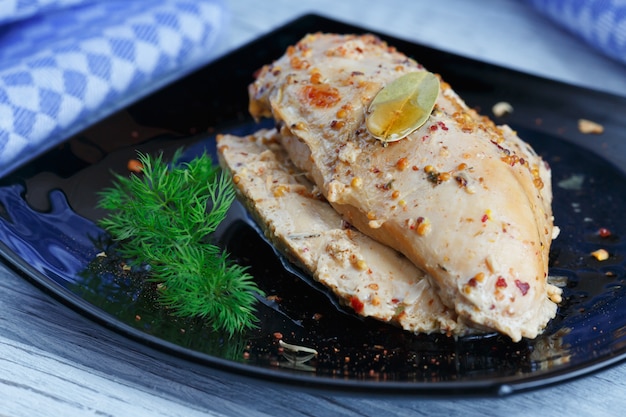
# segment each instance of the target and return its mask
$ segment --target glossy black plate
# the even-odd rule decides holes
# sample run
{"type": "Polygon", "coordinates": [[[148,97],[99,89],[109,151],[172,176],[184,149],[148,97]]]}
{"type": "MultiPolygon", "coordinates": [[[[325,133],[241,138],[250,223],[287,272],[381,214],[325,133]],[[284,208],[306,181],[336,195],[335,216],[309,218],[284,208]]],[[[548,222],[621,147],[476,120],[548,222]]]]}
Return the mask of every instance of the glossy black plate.
{"type": "Polygon", "coordinates": [[[285,48],[309,32],[361,33],[362,29],[310,14],[284,26],[88,128],[0,181],[0,252],[8,262],[28,278],[79,311],[134,340],[181,358],[181,366],[197,364],[259,379],[306,387],[387,393],[436,394],[504,394],[546,386],[600,369],[626,358],[625,222],[626,200],[626,98],[578,88],[497,67],[382,35],[386,40],[446,79],[469,105],[489,115],[493,104],[505,100],[513,105],[514,113],[495,121],[510,124],[553,166],[554,211],[561,233],[551,250],[551,275],[559,277],[565,296],[557,317],[539,338],[515,343],[495,334],[456,340],[442,335],[412,335],[385,324],[357,318],[336,305],[334,298],[274,252],[239,205],[235,205],[216,238],[239,262],[246,264],[269,297],[258,302],[259,328],[230,340],[199,321],[175,319],[159,308],[150,289],[140,284],[144,271],[125,271],[119,258],[97,256],[109,246],[106,234],[94,222],[104,214],[96,208],[97,192],[111,183],[111,171],[123,172],[136,151],[170,153],[185,145],[187,158],[205,150],[214,153],[214,134],[228,132],[247,134],[259,127],[247,115],[247,87],[255,70],[281,55],[285,48]],[[296,369],[282,356],[276,339],[279,333],[286,342],[317,348],[319,356],[296,369]],[[600,123],[606,128],[602,135],[584,135],[577,130],[577,119],[584,117],[600,123]],[[599,262],[590,254],[600,248],[608,250],[609,258],[599,262]],[[609,236],[598,233],[604,227],[609,236]]]}

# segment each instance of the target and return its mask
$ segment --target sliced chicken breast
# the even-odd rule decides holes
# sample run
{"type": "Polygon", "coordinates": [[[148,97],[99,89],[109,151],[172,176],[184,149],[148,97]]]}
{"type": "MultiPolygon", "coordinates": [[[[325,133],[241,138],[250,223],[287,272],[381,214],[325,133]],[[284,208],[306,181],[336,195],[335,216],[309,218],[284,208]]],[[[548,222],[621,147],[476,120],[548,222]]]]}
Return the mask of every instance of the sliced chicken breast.
{"type": "Polygon", "coordinates": [[[221,164],[232,176],[242,200],[262,227],[272,243],[291,259],[336,294],[339,300],[360,315],[395,324],[413,333],[442,333],[458,336],[472,332],[458,317],[454,311],[443,304],[423,273],[398,252],[349,227],[335,210],[319,195],[314,186],[289,160],[275,131],[260,131],[254,135],[243,137],[228,135],[218,136],[218,150],[221,164]]]}
{"type": "Polygon", "coordinates": [[[403,74],[426,70],[420,65],[373,36],[314,34],[304,38],[275,62],[262,68],[250,88],[250,112],[255,118],[274,117],[281,129],[281,138],[293,162],[307,173],[336,211],[363,233],[403,254],[419,269],[423,271],[445,305],[474,327],[502,332],[515,341],[536,337],[556,313],[561,290],[547,283],[549,248],[555,232],[551,207],[551,183],[549,166],[507,126],[499,126],[471,110],[443,80],[435,107],[426,123],[402,140],[386,144],[374,138],[366,129],[365,116],[368,106],[380,90],[403,74]]]}

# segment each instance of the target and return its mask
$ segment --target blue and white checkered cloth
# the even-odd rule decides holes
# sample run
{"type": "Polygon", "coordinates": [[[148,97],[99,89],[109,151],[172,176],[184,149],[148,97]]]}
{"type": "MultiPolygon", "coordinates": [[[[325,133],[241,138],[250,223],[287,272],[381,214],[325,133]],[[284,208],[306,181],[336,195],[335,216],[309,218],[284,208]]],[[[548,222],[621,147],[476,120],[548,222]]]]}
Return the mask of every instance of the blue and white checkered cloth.
{"type": "Polygon", "coordinates": [[[1,0],[0,5],[0,177],[36,156],[57,145],[71,135],[155,89],[210,60],[216,43],[226,27],[227,14],[223,0],[1,0]]]}
{"type": "Polygon", "coordinates": [[[579,37],[608,56],[626,64],[626,0],[528,0],[534,7],[552,20],[579,37]]]}

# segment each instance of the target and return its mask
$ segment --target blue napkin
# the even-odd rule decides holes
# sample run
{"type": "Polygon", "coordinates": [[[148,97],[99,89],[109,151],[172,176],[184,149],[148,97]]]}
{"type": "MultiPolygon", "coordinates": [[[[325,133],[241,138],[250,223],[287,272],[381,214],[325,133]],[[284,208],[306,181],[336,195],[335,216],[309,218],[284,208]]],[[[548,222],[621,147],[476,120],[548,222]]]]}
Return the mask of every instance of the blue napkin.
{"type": "Polygon", "coordinates": [[[16,0],[0,2],[0,177],[36,156],[57,145],[68,137],[96,121],[210,60],[216,44],[226,25],[227,12],[224,0],[16,0]]]}
{"type": "Polygon", "coordinates": [[[621,62],[626,64],[626,0],[528,0],[535,8],[555,22],[578,36],[603,53],[621,62]]]}

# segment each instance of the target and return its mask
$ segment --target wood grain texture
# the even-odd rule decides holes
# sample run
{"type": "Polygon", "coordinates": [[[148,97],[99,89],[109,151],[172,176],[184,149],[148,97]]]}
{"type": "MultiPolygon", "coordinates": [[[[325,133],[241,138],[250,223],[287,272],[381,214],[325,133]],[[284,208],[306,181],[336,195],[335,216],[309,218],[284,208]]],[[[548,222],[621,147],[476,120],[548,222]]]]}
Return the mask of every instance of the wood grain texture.
{"type": "MultiPolygon", "coordinates": [[[[0,416],[130,416],[394,416],[520,416],[543,415],[611,416],[621,414],[626,407],[626,365],[621,365],[556,386],[503,398],[442,399],[377,397],[310,391],[282,385],[268,384],[193,365],[185,366],[167,355],[129,340],[74,311],[46,294],[0,263],[0,416]]],[[[326,0],[255,2],[248,0],[232,0],[231,25],[219,52],[224,53],[300,15],[311,11],[454,52],[571,83],[616,92],[626,92],[626,80],[623,66],[601,56],[582,43],[549,24],[522,3],[514,0],[491,0],[478,3],[459,0],[424,2],[385,1],[341,2],[326,0]],[[586,62],[584,69],[572,62],[586,62]]]]}

